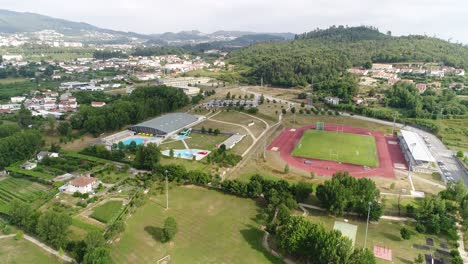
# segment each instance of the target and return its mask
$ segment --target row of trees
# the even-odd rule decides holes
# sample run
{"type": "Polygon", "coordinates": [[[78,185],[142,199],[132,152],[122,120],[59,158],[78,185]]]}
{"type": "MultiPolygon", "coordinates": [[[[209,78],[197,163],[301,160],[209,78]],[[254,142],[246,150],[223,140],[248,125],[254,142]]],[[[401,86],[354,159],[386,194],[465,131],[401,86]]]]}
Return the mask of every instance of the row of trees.
{"type": "Polygon", "coordinates": [[[71,123],[73,129],[80,129],[90,133],[96,136],[106,131],[113,131],[121,128],[125,125],[142,121],[142,120],[165,113],[174,111],[190,103],[190,99],[179,89],[175,89],[164,86],[153,86],[151,87],[143,87],[135,90],[131,95],[120,99],[109,105],[99,108],[95,108],[88,106],[82,106],[79,112],[71,117],[71,123]]]}
{"type": "Polygon", "coordinates": [[[128,58],[128,55],[120,51],[101,50],[95,50],[93,53],[93,58],[98,59],[103,59],[120,58],[128,58]]]}
{"type": "Polygon", "coordinates": [[[370,205],[370,220],[378,220],[383,213],[383,206],[379,203],[380,191],[376,186],[374,181],[366,178],[357,179],[349,175],[349,172],[338,172],[332,176],[331,180],[326,181],[318,186],[316,191],[316,195],[322,206],[335,215],[342,215],[345,213],[355,213],[364,218],[367,216],[370,205]]]}
{"type": "Polygon", "coordinates": [[[17,226],[30,233],[38,235],[40,239],[46,242],[55,248],[61,250],[66,249],[72,253],[79,263],[87,264],[98,263],[106,264],[112,262],[107,244],[102,234],[97,231],[92,231],[88,233],[84,240],[80,241],[69,241],[67,231],[72,222],[71,216],[65,212],[59,207],[54,207],[43,213],[35,210],[28,204],[15,200],[9,213],[10,217],[10,223],[17,226]]]}

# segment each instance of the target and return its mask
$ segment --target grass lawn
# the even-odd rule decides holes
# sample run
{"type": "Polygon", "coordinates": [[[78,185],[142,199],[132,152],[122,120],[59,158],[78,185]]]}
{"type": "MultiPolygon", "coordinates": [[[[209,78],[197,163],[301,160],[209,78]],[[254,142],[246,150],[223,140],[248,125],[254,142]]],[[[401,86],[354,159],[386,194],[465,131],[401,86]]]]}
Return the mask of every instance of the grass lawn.
{"type": "Polygon", "coordinates": [[[261,243],[263,234],[255,220],[260,209],[253,200],[227,195],[215,191],[197,187],[175,187],[170,190],[169,210],[164,210],[165,195],[153,196],[144,206],[138,209],[127,222],[127,227],[119,242],[115,244],[110,251],[115,263],[155,263],[159,259],[170,254],[173,263],[282,263],[262,249],[261,243]],[[160,235],[164,220],[169,216],[174,217],[178,225],[178,232],[173,241],[166,243],[160,243],[160,235]]]}
{"type": "MultiPolygon", "coordinates": [[[[228,136],[222,135],[217,135],[217,136],[206,134],[195,133],[191,133],[185,141],[190,148],[196,149],[207,150],[211,150],[215,148],[217,144],[221,143],[228,138],[228,136]]],[[[185,147],[182,142],[183,141],[169,139],[163,142],[160,146],[161,150],[174,149],[185,149],[185,147]]]]}
{"type": "Polygon", "coordinates": [[[347,163],[374,167],[378,166],[378,158],[375,140],[375,138],[371,136],[326,131],[306,130],[302,138],[296,146],[292,153],[294,156],[324,160],[332,160],[347,163]]]}
{"type": "MultiPolygon", "coordinates": [[[[431,235],[421,234],[415,231],[414,227],[414,223],[408,222],[401,222],[380,220],[379,222],[369,224],[367,243],[367,246],[372,252],[374,245],[383,246],[391,249],[393,256],[393,263],[413,263],[414,259],[420,254],[427,254],[434,253],[436,249],[440,249],[440,243],[444,239],[436,235],[431,235]],[[432,238],[434,241],[434,247],[427,251],[423,250],[419,250],[412,247],[413,244],[426,245],[425,238],[432,238]],[[403,240],[400,234],[400,230],[403,226],[409,229],[411,233],[411,240],[403,240]]],[[[308,218],[315,223],[320,223],[329,230],[333,229],[334,221],[343,221],[343,217],[335,217],[328,216],[323,212],[315,210],[309,210],[309,214],[308,218]]],[[[355,247],[362,247],[364,243],[366,223],[365,221],[361,221],[346,217],[349,221],[350,224],[357,225],[358,227],[355,247]]],[[[378,263],[386,264],[390,262],[376,258],[378,263]]],[[[437,253],[436,258],[440,257],[437,253]]],[[[445,249],[446,251],[450,251],[450,249],[445,249]]],[[[451,263],[446,260],[445,263],[451,263]]]]}
{"type": "Polygon", "coordinates": [[[6,238],[0,239],[0,264],[23,263],[48,264],[61,263],[56,257],[48,253],[40,248],[34,244],[24,239],[17,241],[12,237],[10,238],[6,238]]]}
{"type": "Polygon", "coordinates": [[[118,214],[122,208],[122,202],[120,201],[110,201],[98,206],[94,208],[93,212],[91,215],[91,217],[97,220],[106,224],[111,222],[118,214]]]}

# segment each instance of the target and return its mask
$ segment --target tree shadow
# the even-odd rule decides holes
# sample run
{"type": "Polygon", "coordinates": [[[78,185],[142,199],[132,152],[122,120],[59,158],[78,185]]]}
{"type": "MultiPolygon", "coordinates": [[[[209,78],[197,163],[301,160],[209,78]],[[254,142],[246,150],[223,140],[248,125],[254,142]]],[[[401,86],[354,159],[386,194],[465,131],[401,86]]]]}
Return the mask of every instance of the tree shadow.
{"type": "Polygon", "coordinates": [[[393,234],[387,233],[382,233],[384,237],[390,240],[397,241],[397,242],[403,240],[398,236],[393,234]]]}
{"type": "Polygon", "coordinates": [[[401,262],[399,263],[409,264],[414,263],[412,261],[399,257],[396,258],[401,262]]]}
{"type": "Polygon", "coordinates": [[[163,229],[158,227],[150,226],[146,226],[144,229],[148,234],[152,236],[153,239],[159,242],[163,242],[163,229]]]}
{"type": "Polygon", "coordinates": [[[258,251],[263,253],[263,254],[270,262],[271,263],[283,263],[281,260],[274,256],[269,252],[262,246],[262,242],[264,233],[263,231],[256,227],[251,225],[247,225],[245,229],[240,230],[240,232],[243,237],[249,244],[252,248],[258,251]]]}

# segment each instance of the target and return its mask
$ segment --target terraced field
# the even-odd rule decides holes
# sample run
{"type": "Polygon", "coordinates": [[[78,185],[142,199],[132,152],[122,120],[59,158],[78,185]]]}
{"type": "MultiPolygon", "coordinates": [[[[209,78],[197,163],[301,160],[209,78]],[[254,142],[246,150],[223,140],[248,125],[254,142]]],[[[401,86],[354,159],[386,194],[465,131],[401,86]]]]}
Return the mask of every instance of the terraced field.
{"type": "Polygon", "coordinates": [[[33,203],[47,195],[49,189],[47,186],[34,182],[25,179],[9,177],[0,179],[0,212],[6,212],[10,203],[15,200],[19,200],[23,202],[33,203]]]}

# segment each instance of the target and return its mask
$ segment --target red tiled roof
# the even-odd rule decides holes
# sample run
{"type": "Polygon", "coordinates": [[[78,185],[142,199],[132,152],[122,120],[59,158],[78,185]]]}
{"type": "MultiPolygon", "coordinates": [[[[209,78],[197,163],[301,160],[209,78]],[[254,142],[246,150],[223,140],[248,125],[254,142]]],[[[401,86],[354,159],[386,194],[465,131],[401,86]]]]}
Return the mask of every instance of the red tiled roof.
{"type": "Polygon", "coordinates": [[[80,177],[75,179],[71,181],[70,182],[71,185],[79,187],[83,187],[88,185],[94,183],[97,179],[93,177],[86,177],[82,176],[80,177]]]}

